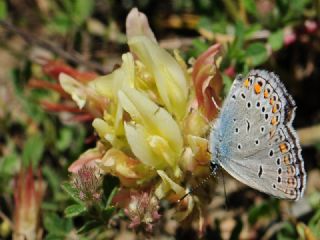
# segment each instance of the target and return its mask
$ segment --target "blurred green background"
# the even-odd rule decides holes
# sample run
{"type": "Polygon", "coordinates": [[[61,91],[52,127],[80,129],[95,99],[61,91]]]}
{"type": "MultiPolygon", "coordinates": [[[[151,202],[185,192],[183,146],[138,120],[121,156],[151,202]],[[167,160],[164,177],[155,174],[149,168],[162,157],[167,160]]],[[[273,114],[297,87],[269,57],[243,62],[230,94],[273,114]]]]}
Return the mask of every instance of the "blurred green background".
{"type": "MultiPolygon", "coordinates": [[[[171,51],[178,48],[186,60],[196,57],[217,41],[223,45],[223,52],[219,70],[223,73],[224,87],[224,94],[226,94],[236,74],[248,72],[251,68],[261,68],[273,71],[278,74],[296,101],[298,108],[294,125],[299,131],[308,178],[308,182],[305,197],[299,202],[291,204],[285,201],[276,200],[243,186],[237,190],[238,183],[230,178],[226,180],[228,209],[222,204],[213,204],[209,226],[203,239],[320,239],[320,124],[320,0],[238,0],[169,0],[165,1],[147,0],[7,0],[0,0],[0,193],[0,238],[10,239],[12,227],[14,180],[20,169],[31,164],[35,170],[40,168],[46,185],[46,192],[42,206],[41,225],[44,239],[136,239],[140,238],[122,226],[117,226],[83,234],[77,234],[76,229],[85,222],[85,218],[64,218],[64,209],[72,201],[59,186],[68,179],[67,168],[80,154],[94,145],[90,138],[94,132],[90,123],[83,121],[70,121],[70,113],[46,111],[39,103],[43,98],[55,102],[59,100],[58,94],[49,90],[31,88],[29,83],[31,79],[43,79],[51,82],[52,78],[43,72],[41,65],[42,59],[59,59],[77,69],[95,72],[101,74],[110,72],[121,60],[121,54],[128,51],[125,34],[125,18],[131,8],[136,7],[147,15],[151,26],[161,46],[171,51]],[[289,208],[292,215],[287,216],[284,210],[289,208]]],[[[159,239],[197,239],[196,232],[170,223],[173,227],[156,232],[154,238],[159,239]]]]}

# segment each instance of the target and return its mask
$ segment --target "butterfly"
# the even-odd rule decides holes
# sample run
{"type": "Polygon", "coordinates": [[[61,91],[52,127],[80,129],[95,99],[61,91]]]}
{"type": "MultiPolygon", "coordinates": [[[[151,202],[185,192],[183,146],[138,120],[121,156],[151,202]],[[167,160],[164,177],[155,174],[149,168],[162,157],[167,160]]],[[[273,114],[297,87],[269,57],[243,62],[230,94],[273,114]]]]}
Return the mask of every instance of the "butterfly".
{"type": "Polygon", "coordinates": [[[296,132],[292,126],[292,122],[295,116],[296,105],[292,97],[287,91],[285,87],[278,77],[274,73],[263,70],[251,70],[247,77],[237,76],[233,83],[229,93],[224,102],[218,117],[213,124],[210,131],[209,142],[209,150],[212,154],[211,161],[212,165],[216,166],[220,166],[232,176],[241,182],[251,187],[260,191],[279,198],[297,200],[303,196],[306,184],[306,172],[304,166],[304,161],[301,154],[301,149],[296,132]]]}

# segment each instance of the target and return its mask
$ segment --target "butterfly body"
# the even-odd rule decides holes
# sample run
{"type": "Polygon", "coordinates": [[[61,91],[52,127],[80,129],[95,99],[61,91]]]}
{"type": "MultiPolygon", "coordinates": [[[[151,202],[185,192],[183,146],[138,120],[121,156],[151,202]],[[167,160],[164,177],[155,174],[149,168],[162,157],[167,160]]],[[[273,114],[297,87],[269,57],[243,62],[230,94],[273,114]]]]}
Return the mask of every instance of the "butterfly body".
{"type": "Polygon", "coordinates": [[[306,179],[306,175],[300,147],[296,133],[292,126],[292,122],[296,106],[292,98],[287,92],[284,86],[275,74],[259,70],[252,70],[245,79],[239,75],[235,80],[221,110],[220,115],[214,123],[210,135],[210,151],[212,154],[212,162],[221,166],[231,175],[240,181],[256,189],[266,193],[280,198],[297,200],[303,195],[306,179]]]}

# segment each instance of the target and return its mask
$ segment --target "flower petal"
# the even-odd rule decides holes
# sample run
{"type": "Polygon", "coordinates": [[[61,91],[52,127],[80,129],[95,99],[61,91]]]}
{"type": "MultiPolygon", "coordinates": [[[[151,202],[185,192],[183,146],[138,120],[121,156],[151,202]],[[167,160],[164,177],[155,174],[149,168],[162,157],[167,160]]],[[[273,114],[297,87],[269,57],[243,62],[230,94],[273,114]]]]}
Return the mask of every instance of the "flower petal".
{"type": "Polygon", "coordinates": [[[137,8],[133,8],[129,13],[126,20],[126,34],[128,39],[129,39],[135,36],[144,36],[148,37],[151,41],[157,42],[153,32],[152,31],[149,25],[148,20],[145,14],[139,12],[137,8]]]}
{"type": "Polygon", "coordinates": [[[69,166],[68,171],[72,173],[77,173],[79,169],[80,169],[85,165],[95,165],[95,160],[101,159],[104,153],[105,152],[104,147],[100,142],[98,142],[95,148],[90,149],[85,152],[75,161],[69,166]]]}
{"type": "Polygon", "coordinates": [[[212,100],[212,96],[217,103],[217,105],[221,103],[219,96],[223,85],[222,78],[220,74],[216,65],[216,55],[219,53],[221,46],[220,44],[215,44],[199,56],[194,63],[193,68],[192,76],[195,88],[196,95],[199,107],[203,109],[206,116],[210,121],[215,117],[218,112],[218,110],[212,100]]]}
{"type": "Polygon", "coordinates": [[[108,98],[117,98],[117,93],[122,87],[127,86],[133,87],[134,85],[135,70],[133,57],[131,53],[127,53],[122,55],[122,58],[123,62],[120,68],[119,68],[115,70],[111,73],[107,75],[98,78],[93,81],[92,81],[88,84],[93,88],[100,94],[108,98]]]}
{"type": "Polygon", "coordinates": [[[178,119],[182,119],[186,113],[186,109],[188,97],[188,87],[186,78],[182,69],[175,59],[166,51],[154,42],[148,38],[143,36],[138,36],[130,39],[128,43],[132,52],[137,55],[140,61],[145,65],[147,69],[154,77],[159,94],[166,107],[173,115],[177,116],[178,119]]]}
{"type": "Polygon", "coordinates": [[[183,145],[183,141],[179,126],[169,113],[164,109],[158,106],[147,97],[140,92],[134,89],[130,88],[125,88],[118,93],[119,99],[122,106],[130,115],[134,121],[141,124],[145,127],[148,134],[153,135],[157,135],[162,137],[168,141],[169,146],[179,155],[181,154],[183,145]]]}
{"type": "Polygon", "coordinates": [[[138,161],[134,161],[134,160],[130,158],[121,151],[113,148],[110,148],[103,157],[102,159],[97,161],[98,166],[106,173],[111,173],[117,176],[123,176],[129,178],[138,178],[138,175],[134,172],[132,168],[134,165],[139,163],[138,161]]]}
{"type": "Polygon", "coordinates": [[[64,90],[65,91],[70,94],[72,98],[77,104],[80,109],[82,109],[86,103],[87,99],[87,94],[86,96],[84,89],[83,91],[84,85],[73,78],[67,74],[61,73],[59,76],[60,83],[61,85],[64,90]]]}
{"type": "Polygon", "coordinates": [[[131,149],[134,154],[140,161],[149,166],[159,169],[163,168],[166,164],[166,162],[155,153],[151,147],[147,139],[149,138],[148,134],[143,126],[139,125],[133,125],[125,123],[125,130],[127,139],[131,149]]]}
{"type": "Polygon", "coordinates": [[[155,195],[160,199],[164,198],[168,193],[171,189],[172,190],[180,197],[182,197],[185,193],[185,189],[176,183],[170,178],[168,176],[163,170],[158,170],[157,172],[159,176],[160,176],[162,180],[161,184],[157,187],[155,191],[155,195]]]}

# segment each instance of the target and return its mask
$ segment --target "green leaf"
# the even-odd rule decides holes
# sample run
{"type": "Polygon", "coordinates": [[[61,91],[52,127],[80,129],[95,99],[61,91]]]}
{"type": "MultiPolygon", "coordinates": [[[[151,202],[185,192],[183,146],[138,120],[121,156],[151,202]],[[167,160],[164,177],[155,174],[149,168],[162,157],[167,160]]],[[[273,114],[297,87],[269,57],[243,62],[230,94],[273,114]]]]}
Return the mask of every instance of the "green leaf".
{"type": "Polygon", "coordinates": [[[252,43],[246,50],[245,54],[246,60],[248,64],[255,67],[256,66],[260,65],[265,62],[268,58],[268,56],[266,48],[263,43],[252,43]]]}
{"type": "Polygon", "coordinates": [[[260,205],[256,205],[254,206],[249,210],[248,217],[249,222],[251,225],[255,223],[259,218],[264,217],[268,217],[272,216],[272,214],[276,213],[278,209],[278,201],[275,199],[271,199],[270,201],[261,203],[260,205]]]}
{"type": "Polygon", "coordinates": [[[236,21],[235,28],[235,39],[233,44],[235,49],[240,50],[243,46],[245,34],[245,29],[243,23],[238,21],[237,23],[236,21]]]}
{"type": "Polygon", "coordinates": [[[245,36],[244,35],[245,41],[249,40],[248,41],[252,40],[253,37],[257,32],[258,31],[263,29],[262,25],[257,23],[253,23],[255,24],[251,24],[250,26],[246,26],[244,34],[245,36]]]}
{"type": "Polygon", "coordinates": [[[31,136],[27,139],[27,140],[24,146],[22,154],[22,158],[23,160],[24,166],[29,166],[31,163],[33,167],[37,167],[43,155],[45,145],[41,134],[36,134],[31,136]]]}
{"type": "Polygon", "coordinates": [[[199,28],[203,28],[209,31],[211,31],[212,21],[209,17],[203,16],[201,16],[197,25],[198,30],[199,28]]]}
{"type": "Polygon", "coordinates": [[[111,206],[112,207],[108,207],[102,210],[102,216],[105,221],[108,221],[111,217],[115,210],[115,207],[111,206]]]}
{"type": "Polygon", "coordinates": [[[74,8],[72,12],[72,16],[74,24],[78,26],[79,26],[84,23],[87,19],[89,17],[90,17],[93,11],[94,7],[94,1],[92,0],[84,0],[86,1],[80,0],[75,0],[74,4],[74,8]]]}
{"type": "Polygon", "coordinates": [[[59,133],[60,133],[60,135],[56,145],[58,150],[63,151],[70,147],[71,143],[73,139],[72,129],[68,128],[62,128],[59,133]]]}
{"type": "Polygon", "coordinates": [[[320,230],[319,232],[320,226],[320,209],[318,209],[314,215],[313,215],[308,224],[309,228],[310,228],[317,239],[320,239],[320,230]]]}
{"type": "Polygon", "coordinates": [[[246,10],[251,14],[255,16],[257,12],[256,5],[255,1],[253,0],[243,0],[242,2],[246,10]]]}
{"type": "Polygon", "coordinates": [[[60,183],[62,182],[61,177],[58,172],[46,165],[42,167],[42,172],[47,182],[53,193],[55,199],[58,193],[61,193],[60,183]]]}
{"type": "Polygon", "coordinates": [[[109,195],[108,199],[107,200],[106,205],[107,207],[111,206],[111,203],[114,196],[118,193],[119,189],[118,187],[115,187],[111,192],[109,195]]]}
{"type": "Polygon", "coordinates": [[[70,218],[75,217],[81,215],[87,211],[87,210],[86,206],[79,204],[75,204],[68,206],[65,210],[64,212],[65,216],[65,217],[70,218]]]}
{"type": "Polygon", "coordinates": [[[71,219],[67,219],[61,218],[55,213],[47,213],[45,214],[44,215],[44,226],[47,231],[53,235],[58,236],[62,239],[61,237],[66,236],[73,228],[73,224],[71,219]]]}
{"type": "Polygon", "coordinates": [[[208,43],[200,39],[196,39],[192,41],[192,43],[193,47],[188,51],[188,55],[191,56],[198,56],[202,53],[209,47],[208,43]]]}
{"type": "Polygon", "coordinates": [[[222,77],[224,85],[224,87],[223,91],[225,96],[227,96],[231,87],[233,82],[231,78],[228,76],[224,74],[223,73],[222,77]]]}
{"type": "Polygon", "coordinates": [[[70,197],[74,199],[77,203],[82,204],[83,204],[83,201],[79,198],[78,193],[78,191],[73,187],[71,183],[67,182],[66,182],[61,185],[61,186],[64,191],[69,194],[70,197]]]}
{"type": "Polygon", "coordinates": [[[55,16],[47,23],[47,29],[52,32],[57,33],[64,34],[68,32],[71,28],[72,27],[72,23],[70,17],[63,12],[57,12],[55,16]]]}
{"type": "Polygon", "coordinates": [[[80,234],[86,233],[95,228],[102,225],[103,224],[99,221],[95,220],[90,220],[92,221],[87,221],[78,231],[79,235],[80,234]]]}
{"type": "Polygon", "coordinates": [[[278,240],[289,240],[298,239],[298,237],[296,233],[295,226],[288,222],[285,222],[282,227],[280,231],[278,232],[277,237],[278,240]]]}
{"type": "Polygon", "coordinates": [[[20,162],[18,157],[17,154],[13,153],[12,154],[5,156],[0,159],[0,171],[1,175],[7,175],[11,176],[18,172],[20,166],[20,162]]]}
{"type": "Polygon", "coordinates": [[[283,46],[283,30],[281,29],[277,31],[272,33],[269,37],[268,39],[268,43],[269,43],[272,49],[272,50],[276,51],[282,48],[283,46]]]}
{"type": "Polygon", "coordinates": [[[6,1],[2,0],[0,2],[0,20],[2,20],[6,18],[7,16],[7,5],[6,1]]]}

